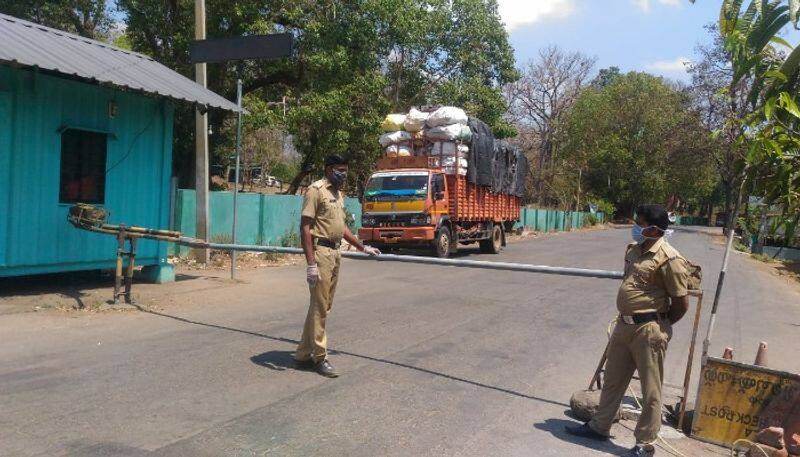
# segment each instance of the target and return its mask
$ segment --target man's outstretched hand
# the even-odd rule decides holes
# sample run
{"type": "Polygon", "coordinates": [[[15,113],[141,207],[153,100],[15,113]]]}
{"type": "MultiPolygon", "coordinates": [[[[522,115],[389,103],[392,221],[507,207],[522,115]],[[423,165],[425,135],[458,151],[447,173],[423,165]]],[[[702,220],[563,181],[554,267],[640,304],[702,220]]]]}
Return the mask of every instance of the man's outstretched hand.
{"type": "Polygon", "coordinates": [[[381,255],[381,251],[378,249],[374,247],[370,246],[364,246],[364,248],[363,252],[371,256],[377,256],[381,255]]]}

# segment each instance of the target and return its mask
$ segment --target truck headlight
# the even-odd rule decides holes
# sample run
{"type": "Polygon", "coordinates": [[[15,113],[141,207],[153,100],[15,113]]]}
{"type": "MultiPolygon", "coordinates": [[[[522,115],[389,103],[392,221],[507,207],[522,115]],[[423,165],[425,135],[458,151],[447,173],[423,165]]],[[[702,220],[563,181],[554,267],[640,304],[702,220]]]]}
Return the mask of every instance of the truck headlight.
{"type": "Polygon", "coordinates": [[[365,226],[370,227],[375,225],[377,220],[373,217],[366,216],[362,216],[362,226],[365,226]]]}
{"type": "Polygon", "coordinates": [[[430,215],[424,216],[426,215],[421,215],[413,217],[409,220],[409,221],[411,225],[429,225],[431,222],[431,217],[430,215]]]}

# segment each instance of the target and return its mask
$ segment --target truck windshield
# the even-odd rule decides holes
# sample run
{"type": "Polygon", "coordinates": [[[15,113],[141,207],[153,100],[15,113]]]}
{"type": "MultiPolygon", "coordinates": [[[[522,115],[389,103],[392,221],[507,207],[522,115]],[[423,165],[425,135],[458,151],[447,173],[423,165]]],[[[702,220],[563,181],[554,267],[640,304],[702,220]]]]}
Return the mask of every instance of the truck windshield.
{"type": "Polygon", "coordinates": [[[365,199],[369,201],[413,200],[425,199],[427,195],[428,183],[428,174],[423,175],[376,175],[372,177],[368,183],[365,193],[365,199]]]}

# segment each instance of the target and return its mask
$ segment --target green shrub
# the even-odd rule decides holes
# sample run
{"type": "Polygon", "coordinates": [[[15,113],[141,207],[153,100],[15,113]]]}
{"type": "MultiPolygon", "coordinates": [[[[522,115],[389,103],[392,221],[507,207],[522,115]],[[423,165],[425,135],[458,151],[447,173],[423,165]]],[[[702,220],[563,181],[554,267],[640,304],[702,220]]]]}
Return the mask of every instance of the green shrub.
{"type": "Polygon", "coordinates": [[[300,243],[299,234],[293,231],[287,231],[280,239],[280,246],[285,247],[299,247],[300,243]]]}
{"type": "Polygon", "coordinates": [[[598,224],[599,223],[599,219],[597,215],[595,214],[588,214],[584,219],[584,226],[594,226],[598,224]]]}
{"type": "Polygon", "coordinates": [[[611,220],[616,210],[614,204],[609,201],[602,198],[596,197],[592,197],[588,199],[588,203],[597,207],[597,212],[603,212],[607,220],[611,220]]]}
{"type": "Polygon", "coordinates": [[[777,261],[770,256],[766,254],[757,254],[753,253],[755,254],[751,254],[751,257],[757,260],[767,263],[773,263],[777,261]]]}

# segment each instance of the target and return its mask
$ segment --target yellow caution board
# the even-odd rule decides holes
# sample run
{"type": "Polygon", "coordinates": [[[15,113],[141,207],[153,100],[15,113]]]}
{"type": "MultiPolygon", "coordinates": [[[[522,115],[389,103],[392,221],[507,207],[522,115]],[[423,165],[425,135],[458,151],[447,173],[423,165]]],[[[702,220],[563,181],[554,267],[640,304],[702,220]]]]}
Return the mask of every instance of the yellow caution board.
{"type": "Polygon", "coordinates": [[[697,400],[692,425],[692,436],[707,442],[722,445],[730,445],[736,440],[742,438],[753,439],[756,432],[769,426],[784,426],[787,422],[796,420],[796,415],[800,413],[800,375],[773,370],[763,367],[739,363],[724,359],[709,357],[702,368],[697,400]]]}

